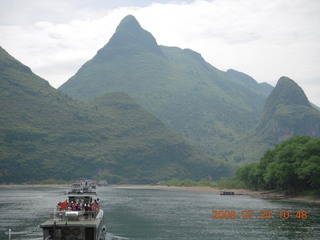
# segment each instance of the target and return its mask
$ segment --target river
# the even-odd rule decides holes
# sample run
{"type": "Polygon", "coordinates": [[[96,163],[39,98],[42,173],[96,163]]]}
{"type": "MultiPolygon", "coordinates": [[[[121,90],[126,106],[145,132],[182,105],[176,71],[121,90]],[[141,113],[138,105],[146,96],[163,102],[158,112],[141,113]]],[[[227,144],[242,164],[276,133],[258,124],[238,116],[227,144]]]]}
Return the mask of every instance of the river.
{"type": "MultiPolygon", "coordinates": [[[[316,204],[298,203],[261,199],[243,195],[225,196],[213,193],[153,189],[133,189],[102,187],[97,190],[101,201],[101,206],[105,211],[105,221],[109,237],[118,236],[135,240],[148,239],[153,240],[186,240],[237,239],[241,240],[272,239],[320,239],[320,206],[316,204]]],[[[0,225],[0,240],[8,240],[8,229],[12,229],[12,240],[22,239],[27,240],[41,239],[42,233],[38,225],[49,217],[48,213],[60,202],[66,199],[65,193],[68,188],[52,187],[15,187],[11,188],[0,187],[0,210],[1,214],[0,225]]]]}

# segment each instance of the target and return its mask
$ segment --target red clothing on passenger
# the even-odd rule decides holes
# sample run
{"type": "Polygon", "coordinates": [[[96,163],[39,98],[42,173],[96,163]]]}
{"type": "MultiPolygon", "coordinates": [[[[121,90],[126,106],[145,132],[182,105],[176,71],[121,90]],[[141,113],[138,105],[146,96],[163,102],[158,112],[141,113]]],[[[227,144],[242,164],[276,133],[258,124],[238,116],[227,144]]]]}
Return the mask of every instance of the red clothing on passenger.
{"type": "Polygon", "coordinates": [[[68,204],[67,199],[66,201],[61,203],[61,210],[63,210],[67,208],[68,206],[68,204]]]}

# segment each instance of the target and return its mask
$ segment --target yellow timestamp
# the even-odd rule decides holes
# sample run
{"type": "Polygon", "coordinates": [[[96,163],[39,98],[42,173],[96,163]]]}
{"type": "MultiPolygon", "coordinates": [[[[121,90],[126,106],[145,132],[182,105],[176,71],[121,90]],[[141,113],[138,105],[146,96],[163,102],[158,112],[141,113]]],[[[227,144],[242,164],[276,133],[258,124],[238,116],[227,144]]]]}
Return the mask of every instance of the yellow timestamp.
{"type": "Polygon", "coordinates": [[[291,218],[306,219],[308,218],[308,212],[304,210],[302,211],[294,211],[282,210],[275,213],[271,211],[265,210],[258,211],[250,210],[237,211],[233,210],[214,210],[216,211],[212,211],[212,219],[270,219],[274,218],[287,219],[291,218]]]}

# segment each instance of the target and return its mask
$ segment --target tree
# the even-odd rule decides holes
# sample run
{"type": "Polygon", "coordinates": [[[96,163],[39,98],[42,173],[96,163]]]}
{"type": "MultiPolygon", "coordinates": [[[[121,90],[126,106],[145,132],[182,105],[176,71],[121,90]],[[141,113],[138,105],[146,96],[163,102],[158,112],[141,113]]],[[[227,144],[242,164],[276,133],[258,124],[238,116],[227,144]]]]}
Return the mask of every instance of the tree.
{"type": "Polygon", "coordinates": [[[248,187],[253,188],[274,189],[286,191],[288,193],[305,189],[312,189],[319,188],[320,184],[320,139],[314,139],[307,136],[298,136],[290,139],[275,146],[273,150],[267,150],[258,163],[252,163],[239,168],[236,174],[237,178],[245,183],[248,187]]]}

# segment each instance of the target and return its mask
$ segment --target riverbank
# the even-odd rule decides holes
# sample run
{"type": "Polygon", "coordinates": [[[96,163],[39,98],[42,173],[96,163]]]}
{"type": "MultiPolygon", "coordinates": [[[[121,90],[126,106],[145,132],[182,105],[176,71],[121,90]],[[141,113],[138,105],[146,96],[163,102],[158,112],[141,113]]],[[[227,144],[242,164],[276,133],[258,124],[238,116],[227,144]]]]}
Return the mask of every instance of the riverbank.
{"type": "MultiPolygon", "coordinates": [[[[274,199],[284,201],[296,202],[313,203],[320,204],[320,198],[315,197],[311,196],[288,196],[281,193],[276,192],[272,191],[253,191],[245,189],[225,189],[222,191],[234,192],[235,195],[247,195],[253,197],[259,198],[274,199]]],[[[206,192],[210,192],[220,194],[221,190],[217,188],[213,187],[201,186],[192,186],[188,187],[157,185],[112,185],[111,187],[115,188],[138,189],[157,189],[166,190],[185,191],[206,192]]]]}
{"type": "Polygon", "coordinates": [[[55,187],[53,188],[60,187],[71,187],[71,184],[2,184],[4,185],[0,185],[0,188],[20,188],[37,187],[55,187]]]}
{"type": "MultiPolygon", "coordinates": [[[[312,196],[288,196],[281,193],[276,192],[272,191],[253,191],[245,189],[223,189],[223,191],[234,192],[234,195],[247,195],[253,197],[259,198],[274,199],[284,201],[294,202],[313,203],[320,204],[320,198],[312,196]]],[[[188,187],[182,186],[177,186],[155,185],[109,185],[108,187],[116,188],[137,189],[155,189],[168,190],[183,191],[206,192],[210,192],[220,194],[221,190],[217,188],[213,187],[203,186],[192,186],[188,187]]],[[[51,187],[53,188],[62,187],[60,188],[70,187],[70,184],[9,184],[7,185],[0,185],[0,188],[18,188],[39,187],[43,187],[47,188],[51,187]]]]}

